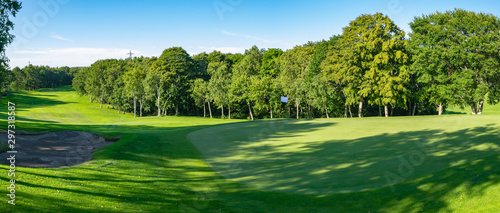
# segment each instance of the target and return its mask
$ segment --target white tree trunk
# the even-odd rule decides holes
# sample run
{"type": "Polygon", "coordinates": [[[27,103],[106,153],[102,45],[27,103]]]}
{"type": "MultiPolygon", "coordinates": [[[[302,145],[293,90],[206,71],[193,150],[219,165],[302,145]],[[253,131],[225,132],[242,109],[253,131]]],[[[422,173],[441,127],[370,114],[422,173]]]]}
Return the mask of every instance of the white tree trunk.
{"type": "Polygon", "coordinates": [[[271,105],[270,110],[270,114],[272,120],[273,118],[273,110],[271,105]]]}
{"type": "Polygon", "coordinates": [[[443,111],[443,106],[444,105],[440,104],[438,106],[438,115],[442,115],[443,111]]]}
{"type": "Polygon", "coordinates": [[[473,114],[474,116],[477,112],[476,106],[476,102],[472,102],[471,105],[472,116],[473,114]]]}
{"type": "Polygon", "coordinates": [[[483,110],[484,101],[482,100],[480,100],[477,112],[477,114],[481,115],[483,110]]]}
{"type": "Polygon", "coordinates": [[[160,89],[161,88],[157,87],[157,99],[158,113],[158,117],[161,117],[161,113],[160,102],[160,89]]]}
{"type": "Polygon", "coordinates": [[[134,92],[133,96],[134,108],[134,118],[136,118],[136,97],[134,92]]]}
{"type": "Polygon", "coordinates": [[[204,119],[206,116],[206,106],[204,105],[206,105],[204,101],[203,110],[204,114],[203,115],[204,119]]]}
{"type": "Polygon", "coordinates": [[[325,107],[326,117],[329,118],[329,116],[327,108],[326,103],[324,105],[325,107]]]}
{"type": "Polygon", "coordinates": [[[254,120],[252,110],[249,102],[248,101],[249,112],[251,120],[254,120]]]}
{"type": "Polygon", "coordinates": [[[209,100],[208,105],[210,116],[210,118],[212,118],[212,114],[211,109],[210,102],[209,100]]]}
{"type": "Polygon", "coordinates": [[[139,99],[140,111],[140,117],[142,117],[142,111],[144,100],[143,102],[143,97],[141,97],[140,101],[139,99]]]}
{"type": "Polygon", "coordinates": [[[224,119],[224,113],[223,104],[221,104],[221,114],[222,114],[221,118],[224,119]]]}
{"type": "Polygon", "coordinates": [[[361,118],[362,116],[363,101],[362,97],[359,103],[358,117],[361,118]]]}
{"type": "Polygon", "coordinates": [[[385,117],[389,117],[389,115],[388,106],[386,105],[384,105],[385,117]]]}

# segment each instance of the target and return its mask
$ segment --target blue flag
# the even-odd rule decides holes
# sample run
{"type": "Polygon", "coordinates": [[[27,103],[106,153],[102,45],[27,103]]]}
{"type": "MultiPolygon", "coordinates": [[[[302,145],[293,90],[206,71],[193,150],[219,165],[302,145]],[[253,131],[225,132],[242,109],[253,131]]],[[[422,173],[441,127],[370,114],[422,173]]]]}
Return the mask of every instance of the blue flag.
{"type": "Polygon", "coordinates": [[[281,102],[287,103],[288,102],[288,98],[283,96],[281,96],[281,102]]]}

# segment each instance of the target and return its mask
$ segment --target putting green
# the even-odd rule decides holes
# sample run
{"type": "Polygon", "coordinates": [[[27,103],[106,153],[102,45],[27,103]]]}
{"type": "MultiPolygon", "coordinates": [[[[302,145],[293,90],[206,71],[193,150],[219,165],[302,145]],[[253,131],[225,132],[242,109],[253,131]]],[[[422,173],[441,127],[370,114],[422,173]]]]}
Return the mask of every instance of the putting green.
{"type": "Polygon", "coordinates": [[[498,153],[500,149],[500,115],[484,116],[409,117],[383,118],[345,119],[282,120],[279,132],[277,128],[277,120],[269,120],[231,124],[207,128],[190,133],[187,137],[200,151],[209,165],[219,174],[238,182],[263,190],[302,194],[328,194],[358,192],[400,183],[428,174],[498,153]]]}

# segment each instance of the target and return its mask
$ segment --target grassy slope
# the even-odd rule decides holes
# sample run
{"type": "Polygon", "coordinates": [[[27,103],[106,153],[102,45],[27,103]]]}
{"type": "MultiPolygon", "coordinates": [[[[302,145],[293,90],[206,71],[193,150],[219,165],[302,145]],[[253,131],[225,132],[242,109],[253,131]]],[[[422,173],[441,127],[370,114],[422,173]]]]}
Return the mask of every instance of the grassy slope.
{"type": "MultiPolygon", "coordinates": [[[[499,155],[494,155],[467,162],[390,187],[362,192],[332,195],[303,195],[264,191],[223,178],[213,171],[205,162],[201,154],[185,137],[189,133],[210,126],[240,121],[219,120],[188,117],[169,117],[159,118],[153,117],[134,119],[129,115],[118,115],[115,110],[99,109],[97,104],[88,104],[87,98],[77,96],[68,87],[53,90],[29,92],[22,92],[0,100],[0,106],[6,106],[6,100],[16,102],[17,129],[34,131],[71,129],[89,131],[109,137],[121,137],[121,140],[96,152],[90,162],[77,166],[60,169],[41,169],[17,168],[17,206],[7,205],[7,195],[0,202],[1,212],[69,212],[77,210],[87,212],[147,212],[172,211],[187,212],[191,211],[210,212],[263,212],[267,211],[286,212],[294,211],[323,212],[343,212],[347,211],[366,212],[392,212],[396,211],[413,212],[422,210],[443,211],[491,211],[499,208],[497,202],[500,198],[499,155]],[[107,159],[118,163],[100,168],[107,159]]],[[[7,166],[1,165],[0,170],[1,194],[7,194],[7,166]]],[[[383,123],[390,120],[374,118],[366,120],[381,128],[394,129],[383,123]]],[[[407,122],[423,127],[426,123],[418,123],[418,117],[402,121],[404,126],[409,126],[407,122]]],[[[0,117],[6,119],[6,107],[0,107],[0,117]]],[[[0,120],[0,126],[6,126],[6,120],[0,120]]],[[[397,134],[396,130],[389,134],[397,134]]]]}

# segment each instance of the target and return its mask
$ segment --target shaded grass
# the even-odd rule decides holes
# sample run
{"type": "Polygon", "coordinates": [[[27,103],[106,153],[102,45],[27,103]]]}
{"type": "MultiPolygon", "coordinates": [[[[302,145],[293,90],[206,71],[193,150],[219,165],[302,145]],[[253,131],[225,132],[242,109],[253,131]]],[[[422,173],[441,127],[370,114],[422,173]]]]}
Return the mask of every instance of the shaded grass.
{"type": "MultiPolygon", "coordinates": [[[[500,186],[499,169],[500,155],[491,153],[490,149],[467,150],[467,145],[480,145],[497,138],[498,116],[463,116],[396,118],[341,119],[302,121],[283,126],[279,137],[274,138],[271,133],[257,131],[262,123],[273,123],[273,121],[245,122],[227,125],[242,120],[222,120],[187,117],[152,117],[133,119],[130,114],[122,115],[111,109],[100,109],[96,103],[89,104],[87,97],[78,97],[68,86],[48,91],[21,92],[0,100],[0,106],[6,106],[7,99],[16,103],[16,129],[31,131],[79,130],[92,132],[110,138],[121,138],[116,143],[98,150],[89,162],[71,167],[56,169],[17,168],[16,179],[16,206],[7,205],[7,195],[0,202],[1,212],[210,212],[415,212],[419,211],[444,212],[494,211],[499,209],[498,203],[500,186]],[[415,167],[414,176],[404,177],[403,181],[393,185],[360,192],[321,195],[274,192],[228,179],[212,170],[197,149],[186,137],[189,133],[208,128],[229,129],[230,135],[217,135],[230,138],[228,142],[241,143],[234,139],[244,135],[261,134],[263,140],[273,141],[279,144],[271,144],[267,158],[271,159],[279,157],[271,155],[284,149],[283,160],[300,162],[304,160],[316,161],[317,168],[330,164],[329,160],[334,159],[346,162],[354,160],[361,165],[355,154],[361,159],[367,158],[380,163],[385,156],[395,156],[398,151],[407,157],[409,141],[421,138],[430,143],[438,143],[442,145],[435,153],[446,152],[445,157],[427,158],[428,164],[415,167]],[[294,142],[313,153],[292,153],[287,150],[300,151],[301,147],[293,147],[294,142]],[[461,153],[465,161],[453,164],[461,153]],[[329,134],[307,134],[314,131],[318,132],[325,131],[329,134]],[[107,161],[118,163],[102,167],[107,161]],[[456,150],[453,146],[458,146],[466,150],[456,150]],[[342,148],[356,152],[343,152],[342,148]],[[239,125],[246,128],[238,128],[230,129],[239,125]],[[304,127],[301,122],[310,123],[304,127]],[[432,139],[425,139],[427,134],[432,139]]],[[[313,175],[307,174],[304,179],[318,185],[329,182],[336,184],[328,175],[313,175]]],[[[7,194],[7,166],[0,165],[0,194],[7,194]]],[[[0,126],[6,127],[6,107],[0,107],[0,126]]],[[[280,165],[275,162],[266,165],[279,170],[280,165]]],[[[398,167],[387,170],[398,175],[398,167]]],[[[227,154],[220,157],[228,157],[234,150],[229,149],[227,154]]],[[[378,167],[368,167],[369,171],[376,171],[378,167]]],[[[237,168],[244,164],[230,164],[237,168]]],[[[294,171],[285,167],[285,173],[294,171]]],[[[301,184],[288,184],[295,188],[301,184]]],[[[344,182],[348,182],[348,177],[342,177],[344,182]]],[[[242,149],[244,156],[247,149],[242,149]]]]}

